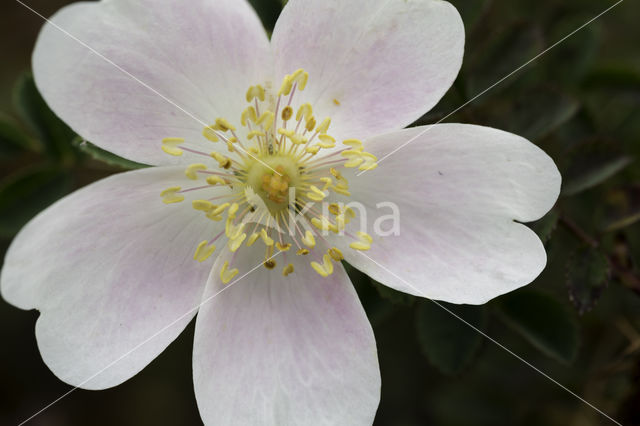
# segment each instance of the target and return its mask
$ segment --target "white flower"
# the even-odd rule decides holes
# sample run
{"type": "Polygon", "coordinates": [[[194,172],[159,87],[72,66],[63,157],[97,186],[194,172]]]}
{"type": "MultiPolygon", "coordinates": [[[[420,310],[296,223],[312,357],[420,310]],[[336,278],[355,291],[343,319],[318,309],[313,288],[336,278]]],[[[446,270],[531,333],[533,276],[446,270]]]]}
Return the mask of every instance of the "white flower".
{"type": "Polygon", "coordinates": [[[20,308],[40,310],[35,332],[44,361],[64,382],[90,389],[103,389],[122,383],[145,367],[183,330],[206,299],[197,316],[193,360],[195,391],[202,417],[207,424],[371,424],[379,401],[380,378],[373,332],[340,261],[341,257],[384,284],[404,292],[455,303],[479,304],[533,281],[547,261],[541,241],[522,223],[539,219],[557,199],[561,178],[552,160],[537,147],[516,135],[480,126],[447,124],[401,130],[435,105],[455,79],[463,57],[464,29],[458,12],[448,2],[432,0],[289,0],[269,41],[255,13],[244,0],[151,1],[109,0],[68,6],[51,18],[54,23],[101,54],[107,61],[50,24],[43,28],[32,59],[36,83],[50,107],[80,135],[105,149],[132,160],[157,166],[112,176],[73,193],[41,213],[19,233],[8,252],[2,274],[2,297],[20,308]],[[338,203],[356,200],[367,207],[369,225],[386,212],[375,207],[379,202],[395,202],[401,213],[401,234],[384,236],[356,232],[364,218],[338,203]],[[327,215],[304,206],[320,201],[331,204],[327,215]],[[376,168],[378,159],[415,137],[376,168]],[[284,219],[300,219],[292,230],[284,219]]]}

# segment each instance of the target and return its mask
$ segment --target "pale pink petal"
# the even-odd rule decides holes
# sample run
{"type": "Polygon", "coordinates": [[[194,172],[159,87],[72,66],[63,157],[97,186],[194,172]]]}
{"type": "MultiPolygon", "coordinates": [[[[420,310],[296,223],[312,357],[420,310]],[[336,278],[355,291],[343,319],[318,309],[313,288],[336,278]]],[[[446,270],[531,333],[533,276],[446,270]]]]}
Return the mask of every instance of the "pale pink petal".
{"type": "Polygon", "coordinates": [[[148,164],[166,164],[182,160],[165,154],[160,149],[160,141],[166,137],[184,137],[193,145],[205,147],[213,146],[202,137],[203,123],[211,124],[218,116],[237,121],[245,104],[244,95],[248,87],[269,78],[271,60],[267,36],[256,14],[245,0],[191,0],[187,2],[164,0],[112,0],[108,1],[75,3],[62,9],[51,18],[52,24],[46,24],[39,37],[33,56],[33,67],[36,83],[50,107],[80,135],[101,147],[129,159],[148,164]]]}
{"type": "Polygon", "coordinates": [[[453,83],[461,66],[464,44],[464,30],[462,21],[456,9],[448,2],[437,0],[404,1],[372,0],[290,0],[285,7],[275,27],[272,40],[276,62],[276,77],[303,67],[309,74],[309,81],[302,97],[311,103],[318,118],[332,117],[331,133],[340,138],[364,138],[405,127],[433,107],[453,83]]]}
{"type": "Polygon", "coordinates": [[[359,253],[346,249],[346,239],[337,239],[350,263],[384,284],[408,293],[455,303],[479,304],[532,282],[545,266],[546,258],[544,247],[534,232],[521,223],[539,219],[553,206],[559,193],[561,178],[553,161],[539,148],[519,136],[487,127],[457,124],[443,124],[426,127],[413,128],[366,140],[365,147],[381,159],[378,169],[348,179],[355,200],[367,205],[367,230],[375,238],[371,250],[359,253]],[[400,216],[399,235],[387,235],[393,223],[389,218],[380,223],[379,217],[392,214],[393,208],[384,202],[397,204],[400,216]],[[382,158],[413,138],[411,142],[386,158],[382,158]]]}
{"type": "MultiPolygon", "coordinates": [[[[252,250],[253,255],[247,257],[241,248],[238,257],[240,273],[225,288],[213,274],[207,286],[206,297],[198,315],[196,325],[193,363],[195,390],[201,416],[206,424],[223,425],[370,425],[373,421],[380,395],[380,379],[374,335],[355,292],[342,266],[337,264],[334,274],[325,279],[316,274],[307,263],[310,259],[295,256],[291,253],[276,255],[278,266],[271,272],[262,267],[264,246],[252,250]],[[295,262],[295,272],[285,278],[280,271],[287,262],[295,262]]],[[[221,255],[217,263],[224,261],[221,255]]]]}
{"type": "Polygon", "coordinates": [[[41,313],[36,325],[36,337],[43,360],[60,379],[75,386],[90,389],[101,389],[119,384],[137,373],[161,352],[179,334],[194,315],[214,259],[199,263],[192,258],[198,243],[214,234],[222,225],[208,220],[193,210],[188,202],[165,205],[159,194],[164,188],[174,185],[193,186],[181,169],[167,167],[144,169],[112,176],[79,190],[54,204],[29,223],[14,240],[6,256],[1,277],[2,297],[21,309],[38,309],[41,313]]]}

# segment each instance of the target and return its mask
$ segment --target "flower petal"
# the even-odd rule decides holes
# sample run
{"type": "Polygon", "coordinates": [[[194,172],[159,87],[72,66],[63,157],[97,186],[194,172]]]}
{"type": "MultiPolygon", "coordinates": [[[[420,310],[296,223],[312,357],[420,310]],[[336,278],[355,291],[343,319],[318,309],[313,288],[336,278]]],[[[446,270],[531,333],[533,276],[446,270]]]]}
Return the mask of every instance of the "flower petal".
{"type": "MultiPolygon", "coordinates": [[[[350,189],[356,199],[367,207],[367,227],[374,240],[370,251],[358,253],[345,248],[344,253],[348,261],[382,283],[411,294],[457,303],[479,304],[532,282],[545,266],[546,256],[544,248],[537,236],[527,227],[514,221],[527,222],[540,218],[553,206],[559,194],[561,177],[554,163],[542,150],[519,136],[486,127],[457,124],[442,124],[426,127],[413,128],[366,140],[366,149],[381,158],[412,138],[416,139],[380,162],[379,168],[349,179],[350,189]],[[380,218],[392,214],[392,207],[384,202],[394,203],[398,207],[400,220],[399,235],[388,235],[393,221],[380,218]]],[[[344,238],[335,243],[345,245],[344,238]]]]}
{"type": "Polygon", "coordinates": [[[214,234],[221,225],[200,217],[185,203],[165,205],[158,193],[168,186],[186,184],[183,170],[172,167],[143,169],[113,176],[81,189],[56,203],[27,224],[13,242],[6,256],[1,278],[2,297],[22,309],[38,309],[41,313],[36,325],[36,336],[42,357],[51,370],[64,382],[87,389],[102,389],[119,384],[137,373],[161,352],[183,329],[195,314],[214,259],[199,263],[193,260],[194,250],[203,237],[214,234]]]}
{"type": "Polygon", "coordinates": [[[289,0],[275,26],[272,41],[276,62],[276,77],[303,67],[309,74],[309,82],[303,95],[312,103],[317,118],[332,117],[331,133],[340,138],[365,138],[385,132],[400,129],[411,123],[433,107],[449,88],[455,79],[461,65],[464,46],[464,27],[457,10],[448,2],[437,0],[401,1],[375,0],[289,0]]]}
{"type": "MultiPolygon", "coordinates": [[[[374,336],[363,309],[343,267],[336,263],[334,273],[327,278],[319,277],[309,265],[307,257],[292,259],[291,252],[274,257],[279,266],[270,272],[262,266],[244,276],[252,267],[261,265],[264,245],[252,255],[239,260],[241,272],[224,288],[214,274],[207,286],[206,297],[196,320],[193,366],[196,397],[202,418],[206,424],[227,425],[259,424],[264,425],[325,425],[329,424],[370,425],[373,421],[380,395],[380,378],[374,336]],[[282,267],[288,262],[295,262],[295,273],[282,277],[282,267]]],[[[221,255],[217,263],[224,261],[221,255]]]]}
{"type": "Polygon", "coordinates": [[[183,2],[142,0],[112,0],[108,1],[75,3],[60,10],[42,30],[33,54],[33,67],[36,83],[50,107],[79,134],[100,147],[132,160],[148,164],[170,164],[180,160],[164,154],[160,149],[161,140],[166,137],[185,137],[192,146],[211,146],[202,135],[203,128],[219,117],[238,120],[245,105],[244,94],[249,86],[271,77],[262,73],[271,71],[268,39],[259,19],[245,0],[192,0],[187,7],[183,2]]]}

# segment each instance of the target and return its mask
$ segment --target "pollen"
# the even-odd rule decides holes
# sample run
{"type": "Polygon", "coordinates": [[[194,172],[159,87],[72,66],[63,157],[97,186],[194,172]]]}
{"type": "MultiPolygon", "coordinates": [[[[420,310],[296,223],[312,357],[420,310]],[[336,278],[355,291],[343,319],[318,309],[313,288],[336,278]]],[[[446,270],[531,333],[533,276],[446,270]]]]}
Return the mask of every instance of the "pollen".
{"type": "MultiPolygon", "coordinates": [[[[263,265],[268,271],[277,268],[276,256],[283,252],[284,264],[281,270],[283,278],[294,274],[294,263],[286,261],[293,253],[297,262],[307,262],[319,276],[327,277],[334,272],[334,262],[341,262],[346,256],[336,246],[329,246],[325,235],[329,233],[346,240],[343,246],[355,250],[369,250],[374,239],[367,233],[350,229],[350,221],[356,217],[355,211],[344,205],[344,197],[352,197],[345,169],[372,170],[377,167],[377,157],[365,150],[365,143],[357,139],[338,140],[331,129],[332,118],[319,115],[323,110],[314,108],[304,90],[312,81],[306,70],[298,69],[283,78],[281,83],[265,81],[248,87],[246,92],[237,94],[249,103],[238,117],[209,117],[211,124],[203,127],[201,140],[189,140],[173,136],[162,139],[160,148],[169,155],[188,157],[184,175],[194,184],[189,187],[171,186],[160,193],[162,202],[167,204],[180,203],[188,196],[192,211],[217,231],[210,235],[204,235],[193,253],[193,260],[203,262],[215,255],[217,246],[221,253],[229,253],[229,259],[215,272],[223,284],[227,284],[240,272],[236,265],[248,249],[264,251],[263,265]]],[[[340,100],[328,98],[337,106],[341,105],[340,100]]]]}

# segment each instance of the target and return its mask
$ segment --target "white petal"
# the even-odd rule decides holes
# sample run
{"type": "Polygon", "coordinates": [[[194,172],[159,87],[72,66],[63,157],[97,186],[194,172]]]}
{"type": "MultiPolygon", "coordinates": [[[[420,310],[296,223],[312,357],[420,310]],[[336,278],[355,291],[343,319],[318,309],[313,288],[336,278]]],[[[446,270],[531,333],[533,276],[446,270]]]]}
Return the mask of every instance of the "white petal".
{"type": "MultiPolygon", "coordinates": [[[[553,161],[539,148],[519,136],[486,127],[456,124],[442,124],[428,127],[413,128],[367,140],[364,146],[381,160],[378,168],[350,179],[350,189],[355,199],[368,207],[367,227],[374,240],[371,250],[359,254],[345,248],[344,252],[348,261],[377,280],[396,289],[420,296],[456,303],[478,304],[527,284],[534,280],[546,264],[545,250],[537,236],[525,226],[514,221],[526,222],[538,219],[552,207],[559,193],[561,177],[553,161]],[[391,202],[397,204],[400,214],[400,235],[381,236],[379,230],[388,231],[392,223],[389,219],[375,228],[378,217],[391,214],[392,208],[381,202],[391,202]],[[413,138],[417,138],[386,158],[382,158],[413,138]]],[[[336,243],[346,245],[343,238],[336,243]]]]}
{"type": "Polygon", "coordinates": [[[38,309],[41,313],[36,325],[36,336],[41,354],[45,362],[60,379],[75,386],[90,389],[101,389],[119,384],[137,373],[161,352],[184,328],[196,312],[214,259],[199,263],[192,258],[198,242],[214,234],[220,225],[198,215],[187,203],[164,205],[158,193],[170,185],[188,185],[182,169],[168,168],[146,169],[115,175],[86,187],[59,201],[32,220],[14,240],[6,256],[1,278],[2,297],[22,309],[38,309]]]}
{"type": "Polygon", "coordinates": [[[33,56],[33,69],[37,85],[50,107],[80,135],[101,147],[129,159],[148,164],[168,164],[181,160],[164,154],[160,149],[160,141],[166,137],[185,137],[192,146],[212,146],[202,137],[203,123],[210,124],[219,116],[237,122],[245,103],[244,95],[248,87],[270,77],[270,53],[266,34],[257,16],[245,0],[192,0],[187,4],[178,1],[126,0],[75,3],[64,8],[51,18],[52,24],[45,25],[39,37],[33,56]]]}
{"type": "MultiPolygon", "coordinates": [[[[245,273],[261,263],[264,245],[250,257],[239,251],[240,274],[224,288],[215,275],[208,284],[204,301],[197,318],[193,362],[195,389],[200,411],[205,424],[222,425],[370,425],[373,421],[380,395],[380,378],[374,336],[363,309],[342,266],[337,263],[335,272],[326,279],[317,275],[308,264],[309,258],[292,258],[292,253],[280,254],[274,258],[279,265],[271,272],[262,266],[243,277],[245,273]],[[295,262],[295,272],[285,278],[280,271],[287,262],[295,262]]],[[[223,255],[216,262],[223,262],[223,255]]]]}
{"type": "Polygon", "coordinates": [[[332,117],[331,133],[340,138],[365,138],[381,133],[402,128],[414,121],[433,107],[454,82],[461,65],[464,46],[464,27],[457,10],[448,2],[436,0],[401,1],[375,0],[290,0],[285,7],[275,27],[272,39],[276,61],[276,77],[303,68],[309,72],[309,82],[301,97],[312,103],[317,118],[332,117]]]}

